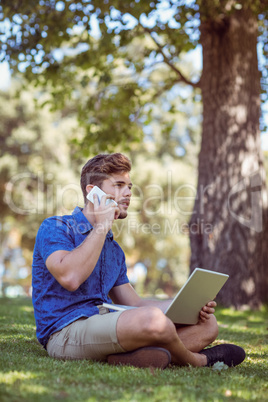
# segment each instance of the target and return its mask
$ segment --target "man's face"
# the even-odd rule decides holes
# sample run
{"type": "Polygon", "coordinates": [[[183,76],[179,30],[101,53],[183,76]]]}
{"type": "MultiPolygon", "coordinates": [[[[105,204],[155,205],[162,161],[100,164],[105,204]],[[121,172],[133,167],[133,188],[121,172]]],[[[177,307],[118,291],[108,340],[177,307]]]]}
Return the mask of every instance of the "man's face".
{"type": "Polygon", "coordinates": [[[118,219],[123,219],[127,217],[127,210],[130,204],[131,192],[132,184],[128,172],[124,172],[119,174],[112,174],[109,178],[104,180],[102,184],[101,188],[105,193],[113,195],[116,202],[117,202],[120,212],[118,219]]]}

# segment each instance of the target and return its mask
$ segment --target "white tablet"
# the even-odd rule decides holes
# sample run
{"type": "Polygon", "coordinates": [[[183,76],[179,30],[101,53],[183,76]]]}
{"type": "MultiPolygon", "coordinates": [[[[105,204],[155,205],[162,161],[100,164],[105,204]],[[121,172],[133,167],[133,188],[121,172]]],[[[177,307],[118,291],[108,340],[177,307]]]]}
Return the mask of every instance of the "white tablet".
{"type": "MultiPolygon", "coordinates": [[[[203,306],[204,306],[210,301],[214,299],[229,277],[229,275],[199,268],[196,268],[190,276],[187,281],[174,298],[170,305],[168,307],[165,312],[166,316],[172,320],[175,324],[196,324],[199,319],[199,314],[203,306]]],[[[103,303],[103,306],[109,309],[118,311],[123,310],[136,308],[137,307],[105,303],[103,303]]]]}
{"type": "Polygon", "coordinates": [[[196,324],[199,319],[199,313],[203,306],[205,306],[209,301],[214,300],[216,296],[229,277],[229,275],[212,271],[196,268],[190,276],[187,281],[174,298],[165,313],[174,323],[183,324],[196,324]]]}

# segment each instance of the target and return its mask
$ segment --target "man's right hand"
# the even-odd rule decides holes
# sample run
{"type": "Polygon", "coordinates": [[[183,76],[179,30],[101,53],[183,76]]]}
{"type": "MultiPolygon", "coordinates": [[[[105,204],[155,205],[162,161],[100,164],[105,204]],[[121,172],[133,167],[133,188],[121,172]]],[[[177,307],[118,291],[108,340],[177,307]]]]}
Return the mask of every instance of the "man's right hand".
{"type": "Polygon", "coordinates": [[[106,203],[107,199],[114,199],[113,195],[107,194],[101,198],[101,202],[99,203],[98,197],[95,193],[93,196],[94,200],[94,216],[95,220],[94,229],[95,227],[97,233],[107,233],[112,227],[114,220],[118,218],[120,212],[119,207],[114,204],[115,203],[109,203],[107,206],[106,203]]]}

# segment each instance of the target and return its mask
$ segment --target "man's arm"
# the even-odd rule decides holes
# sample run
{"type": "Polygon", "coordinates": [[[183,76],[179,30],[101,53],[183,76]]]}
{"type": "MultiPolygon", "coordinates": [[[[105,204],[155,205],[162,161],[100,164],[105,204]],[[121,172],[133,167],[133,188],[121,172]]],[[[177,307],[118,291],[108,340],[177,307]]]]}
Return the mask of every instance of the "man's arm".
{"type": "Polygon", "coordinates": [[[62,286],[69,291],[75,291],[91,274],[97,262],[106,237],[106,233],[98,233],[97,229],[94,228],[87,237],[83,243],[72,251],[68,251],[62,250],[56,251],[49,256],[46,261],[46,265],[49,271],[62,286]]]}
{"type": "MultiPolygon", "coordinates": [[[[162,300],[143,299],[137,294],[135,289],[128,283],[123,285],[115,287],[111,290],[109,295],[115,304],[119,304],[137,307],[150,306],[155,306],[159,308],[164,312],[171,303],[172,299],[162,300]]],[[[208,317],[215,312],[216,303],[215,301],[211,301],[205,305],[200,312],[200,320],[204,321],[210,318],[208,317]]]]}
{"type": "Polygon", "coordinates": [[[56,251],[49,256],[46,261],[46,265],[48,269],[58,282],[66,289],[70,291],[75,291],[90,275],[94,269],[100,255],[106,236],[106,235],[111,228],[116,212],[118,212],[118,208],[113,204],[105,205],[106,199],[108,197],[102,197],[100,205],[96,196],[95,195],[94,211],[95,223],[94,227],[83,243],[72,251],[68,251],[62,250],[56,251]]]}
{"type": "Polygon", "coordinates": [[[162,300],[144,299],[140,297],[130,283],[129,283],[114,287],[110,292],[109,296],[115,304],[120,304],[137,307],[151,306],[155,306],[159,308],[164,312],[168,306],[171,302],[171,299],[167,300],[162,300]]]}

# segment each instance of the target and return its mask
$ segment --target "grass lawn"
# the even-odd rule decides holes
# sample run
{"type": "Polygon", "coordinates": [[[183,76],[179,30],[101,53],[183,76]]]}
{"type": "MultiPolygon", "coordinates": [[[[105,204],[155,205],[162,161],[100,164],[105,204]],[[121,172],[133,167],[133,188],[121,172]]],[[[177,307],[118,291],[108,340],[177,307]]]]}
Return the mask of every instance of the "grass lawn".
{"type": "Polygon", "coordinates": [[[268,401],[268,312],[267,308],[257,312],[247,311],[240,312],[229,309],[218,308],[216,315],[221,328],[217,343],[228,342],[237,344],[245,348],[247,355],[246,359],[239,367],[214,370],[210,368],[172,367],[165,370],[139,369],[131,367],[112,367],[104,364],[87,361],[57,361],[48,357],[45,350],[40,346],[35,337],[35,324],[31,300],[22,298],[12,299],[0,298],[0,402],[59,401],[163,401],[241,401],[245,400],[268,401]]]}

